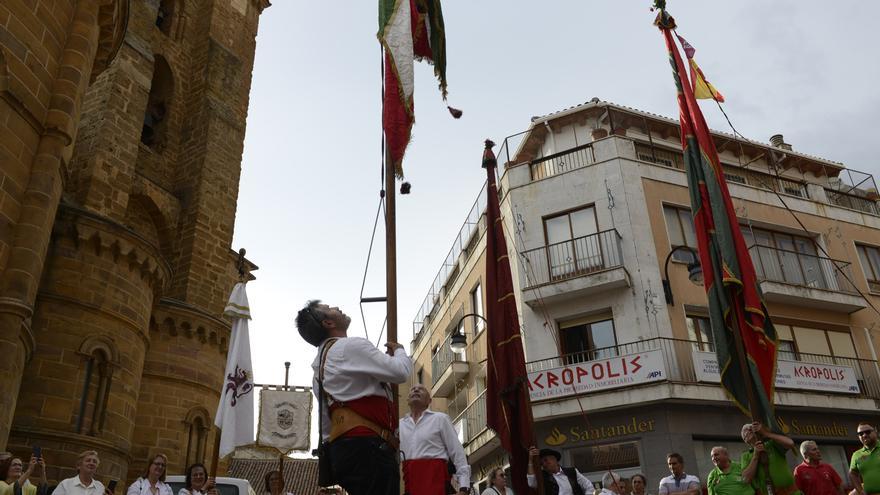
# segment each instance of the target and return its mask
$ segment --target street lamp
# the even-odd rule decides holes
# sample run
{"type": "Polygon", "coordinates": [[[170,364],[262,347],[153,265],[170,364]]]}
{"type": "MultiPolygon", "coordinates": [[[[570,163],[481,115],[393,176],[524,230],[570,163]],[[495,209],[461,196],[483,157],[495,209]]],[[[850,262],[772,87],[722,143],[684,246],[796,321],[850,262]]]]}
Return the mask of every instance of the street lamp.
{"type": "Polygon", "coordinates": [[[670,251],[666,258],[664,266],[664,271],[665,279],[662,280],[662,284],[666,301],[668,305],[674,306],[674,300],[668,273],[669,262],[676,251],[683,250],[689,251],[693,256],[693,261],[688,263],[688,279],[696,285],[703,285],[703,272],[697,250],[688,246],[682,245],[674,248],[670,251]]]}
{"type": "Polygon", "coordinates": [[[451,337],[449,347],[454,352],[460,352],[466,349],[467,345],[467,341],[465,336],[461,330],[461,325],[465,318],[472,317],[476,317],[487,323],[489,322],[482,316],[476,313],[471,313],[465,315],[460,318],[457,324],[455,333],[451,337]]]}

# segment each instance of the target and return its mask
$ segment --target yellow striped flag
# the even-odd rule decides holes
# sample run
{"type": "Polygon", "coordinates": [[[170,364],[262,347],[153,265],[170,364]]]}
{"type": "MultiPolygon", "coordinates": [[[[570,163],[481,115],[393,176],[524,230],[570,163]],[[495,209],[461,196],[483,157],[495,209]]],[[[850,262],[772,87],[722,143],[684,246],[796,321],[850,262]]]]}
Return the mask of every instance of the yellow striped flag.
{"type": "Polygon", "coordinates": [[[723,95],[705,78],[703,73],[697,64],[694,56],[696,49],[691,45],[682,37],[676,33],[677,38],[680,42],[689,62],[690,68],[690,76],[692,83],[693,92],[696,99],[713,99],[719,102],[725,102],[723,95]]]}

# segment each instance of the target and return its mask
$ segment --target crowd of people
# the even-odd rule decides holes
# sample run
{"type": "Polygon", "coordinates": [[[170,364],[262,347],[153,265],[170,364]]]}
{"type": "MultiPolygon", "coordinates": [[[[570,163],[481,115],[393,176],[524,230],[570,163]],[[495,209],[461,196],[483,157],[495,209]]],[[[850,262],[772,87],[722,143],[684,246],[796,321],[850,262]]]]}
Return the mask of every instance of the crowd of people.
{"type": "MultiPolygon", "coordinates": [[[[404,383],[411,375],[413,364],[400,344],[388,342],[385,354],[365,339],[346,335],[351,319],[338,309],[314,300],[301,309],[296,318],[296,326],[303,339],[319,349],[313,364],[314,390],[318,400],[322,427],[323,479],[339,484],[351,495],[387,495],[399,493],[400,477],[396,456],[402,459],[405,493],[409,495],[442,495],[456,492],[471,493],[471,470],[448,415],[428,409],[431,399],[427,388],[414,384],[406,398],[411,411],[395,426],[391,385],[404,383]],[[392,432],[399,426],[399,439],[392,432]]],[[[821,453],[815,442],[805,441],[799,446],[803,462],[792,471],[786,458],[787,452],[796,448],[792,439],[771,431],[760,423],[748,423],[742,427],[742,438],[748,447],[739,460],[732,459],[727,448],[719,445],[707,453],[715,467],[708,475],[705,487],[697,476],[685,473],[683,456],[671,452],[666,459],[671,474],[658,481],[657,495],[880,495],[880,451],[877,447],[877,433],[870,424],[859,424],[857,434],[864,447],[853,454],[850,465],[851,493],[845,494],[842,477],[828,464],[822,462],[821,453]]],[[[628,488],[619,474],[609,470],[602,475],[601,490],[575,468],[561,467],[562,454],[556,450],[531,447],[529,451],[531,459],[527,479],[529,486],[536,487],[540,476],[547,495],[650,495],[649,482],[643,474],[631,475],[628,488]],[[533,464],[540,464],[541,475],[534,472],[533,464]]],[[[505,470],[499,467],[490,471],[482,495],[514,495],[508,485],[505,470]]]]}

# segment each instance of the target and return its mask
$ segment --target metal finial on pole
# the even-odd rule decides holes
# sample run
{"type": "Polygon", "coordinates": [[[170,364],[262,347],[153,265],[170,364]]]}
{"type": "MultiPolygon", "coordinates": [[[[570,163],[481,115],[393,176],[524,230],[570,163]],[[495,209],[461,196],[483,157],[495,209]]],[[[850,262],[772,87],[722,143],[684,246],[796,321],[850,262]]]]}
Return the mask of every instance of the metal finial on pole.
{"type": "Polygon", "coordinates": [[[290,365],[291,363],[289,361],[284,363],[285,367],[285,369],[284,390],[289,390],[289,384],[288,386],[289,380],[289,371],[290,365]]]}

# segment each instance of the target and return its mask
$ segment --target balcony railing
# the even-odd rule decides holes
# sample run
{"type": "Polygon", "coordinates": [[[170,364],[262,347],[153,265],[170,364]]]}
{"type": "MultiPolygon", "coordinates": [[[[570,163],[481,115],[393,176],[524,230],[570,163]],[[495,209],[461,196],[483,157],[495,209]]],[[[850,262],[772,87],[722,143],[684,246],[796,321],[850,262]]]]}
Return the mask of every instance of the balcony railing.
{"type": "Polygon", "coordinates": [[[825,188],[826,194],[830,203],[842,207],[860,211],[874,215],[880,215],[880,208],[875,200],[870,199],[854,194],[825,188]]]}
{"type": "Polygon", "coordinates": [[[432,386],[438,382],[447,368],[454,362],[466,362],[465,352],[458,353],[451,350],[450,344],[452,333],[443,340],[439,346],[436,353],[432,357],[432,386]]]}
{"type": "Polygon", "coordinates": [[[749,250],[759,280],[765,280],[810,288],[827,290],[852,294],[859,293],[850,281],[853,280],[851,263],[833,259],[765,246],[753,245],[749,250]]]}
{"type": "MultiPolygon", "coordinates": [[[[660,351],[668,382],[690,384],[700,383],[698,371],[695,366],[695,353],[714,353],[714,348],[711,343],[658,337],[635,342],[570,354],[526,363],[527,372],[532,373],[547,371],[566,366],[602,360],[617,356],[624,356],[653,351],[660,351]]],[[[779,360],[805,365],[823,365],[852,368],[857,390],[850,391],[848,395],[861,398],[880,399],[880,368],[875,360],[835,356],[780,351],[777,356],[779,360]]],[[[776,388],[780,390],[788,389],[806,391],[810,389],[790,386],[776,388]]],[[[811,389],[821,393],[821,390],[811,389]]]]}
{"type": "Polygon", "coordinates": [[[413,340],[417,341],[422,335],[422,327],[429,321],[444,295],[446,290],[454,283],[459,271],[459,259],[462,253],[470,253],[485,228],[485,223],[483,215],[487,204],[486,183],[484,183],[463,224],[452,246],[431,285],[413,321],[413,340]]]}
{"type": "Polygon", "coordinates": [[[634,142],[636,155],[639,160],[645,161],[677,169],[684,170],[684,160],[682,151],[672,151],[662,148],[656,146],[652,146],[634,142]]]}
{"type": "Polygon", "coordinates": [[[545,157],[534,160],[530,163],[531,180],[537,180],[557,175],[571,170],[588,166],[595,162],[592,145],[588,144],[545,157]]]}
{"type": "Polygon", "coordinates": [[[521,253],[527,273],[529,287],[581,277],[596,272],[622,266],[623,260],[620,245],[621,236],[614,228],[602,232],[525,251],[521,253]]]}
{"type": "Polygon", "coordinates": [[[469,404],[463,412],[457,416],[453,422],[455,428],[459,435],[459,440],[465,445],[487,428],[486,423],[486,399],[484,390],[474,401],[469,404]]]}

